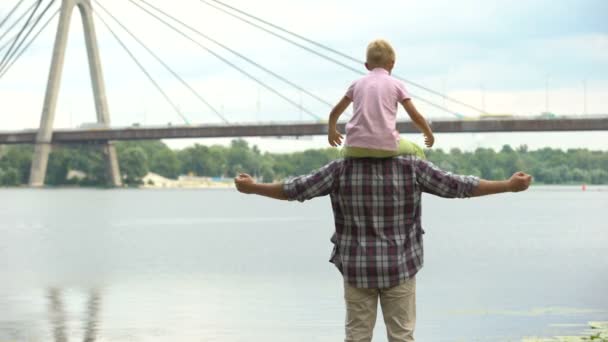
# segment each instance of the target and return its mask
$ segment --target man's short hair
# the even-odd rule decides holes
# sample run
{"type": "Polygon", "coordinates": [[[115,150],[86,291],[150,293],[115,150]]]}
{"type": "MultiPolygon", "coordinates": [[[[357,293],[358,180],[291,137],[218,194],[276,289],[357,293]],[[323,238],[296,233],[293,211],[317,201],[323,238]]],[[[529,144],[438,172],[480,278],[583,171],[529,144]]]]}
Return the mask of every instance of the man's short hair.
{"type": "Polygon", "coordinates": [[[366,57],[366,61],[369,66],[373,68],[378,67],[386,67],[389,63],[394,62],[396,57],[395,52],[391,45],[386,40],[378,39],[369,43],[367,50],[366,57]]]}

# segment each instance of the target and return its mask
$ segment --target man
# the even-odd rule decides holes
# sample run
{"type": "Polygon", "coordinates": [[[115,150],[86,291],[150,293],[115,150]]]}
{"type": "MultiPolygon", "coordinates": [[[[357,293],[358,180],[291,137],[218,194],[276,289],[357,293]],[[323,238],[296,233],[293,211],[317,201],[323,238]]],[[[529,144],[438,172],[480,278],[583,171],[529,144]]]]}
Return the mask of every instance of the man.
{"type": "Polygon", "coordinates": [[[425,192],[443,197],[461,198],[527,190],[532,177],[522,172],[515,173],[509,180],[490,181],[471,176],[462,176],[443,171],[427,161],[410,156],[391,158],[351,158],[335,160],[308,175],[293,178],[283,183],[266,184],[255,182],[248,174],[241,174],[235,178],[236,187],[240,192],[260,195],[282,200],[294,200],[303,201],[320,196],[330,195],[334,214],[335,230],[331,240],[335,245],[330,259],[343,275],[346,307],[346,342],[370,342],[375,324],[377,305],[379,298],[387,330],[388,339],[392,342],[414,341],[415,313],[415,275],[423,265],[423,255],[421,215],[421,193],[425,192]]]}

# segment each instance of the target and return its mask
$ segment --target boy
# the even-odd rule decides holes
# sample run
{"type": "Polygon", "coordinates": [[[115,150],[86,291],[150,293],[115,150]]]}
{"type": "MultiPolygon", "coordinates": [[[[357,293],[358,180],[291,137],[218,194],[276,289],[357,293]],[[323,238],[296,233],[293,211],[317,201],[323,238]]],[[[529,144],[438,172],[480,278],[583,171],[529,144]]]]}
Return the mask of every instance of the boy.
{"type": "Polygon", "coordinates": [[[418,145],[400,138],[396,125],[397,106],[400,102],[414,123],[424,134],[426,147],[432,147],[434,143],[434,137],[431,129],[426,121],[413,105],[411,99],[402,82],[390,76],[392,70],[395,64],[395,52],[389,43],[383,40],[375,40],[368,45],[365,65],[370,73],[356,81],[349,87],[345,95],[330,113],[329,123],[328,138],[330,145],[335,147],[341,145],[343,137],[336,129],[337,120],[347,107],[353,102],[353,116],[346,126],[346,139],[343,155],[347,157],[375,157],[382,158],[409,154],[424,158],[424,152],[418,145]]]}

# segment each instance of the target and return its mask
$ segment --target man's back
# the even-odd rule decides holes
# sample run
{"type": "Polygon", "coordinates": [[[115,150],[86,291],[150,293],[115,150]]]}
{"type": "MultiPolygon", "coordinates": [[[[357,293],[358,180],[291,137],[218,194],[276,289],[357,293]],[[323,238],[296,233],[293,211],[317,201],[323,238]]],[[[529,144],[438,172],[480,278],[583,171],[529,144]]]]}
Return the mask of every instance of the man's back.
{"type": "Polygon", "coordinates": [[[444,197],[468,197],[478,182],[478,178],[453,175],[437,168],[429,162],[409,156],[383,159],[369,158],[336,160],[309,175],[295,178],[286,182],[284,188],[288,198],[303,201],[317,196],[330,195],[334,214],[335,230],[332,240],[335,246],[330,259],[342,273],[346,282],[358,288],[386,288],[395,286],[414,276],[423,265],[423,254],[421,217],[421,192],[428,192],[444,197]]]}

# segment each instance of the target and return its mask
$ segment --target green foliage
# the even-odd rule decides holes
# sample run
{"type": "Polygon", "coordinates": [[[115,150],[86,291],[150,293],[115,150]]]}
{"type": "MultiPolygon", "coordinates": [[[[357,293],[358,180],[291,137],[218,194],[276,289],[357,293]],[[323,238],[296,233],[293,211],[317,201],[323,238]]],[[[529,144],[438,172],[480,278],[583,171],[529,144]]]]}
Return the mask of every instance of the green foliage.
{"type": "MultiPolygon", "coordinates": [[[[19,145],[15,146],[4,147],[4,150],[0,149],[0,169],[5,175],[7,172],[11,173],[10,178],[14,178],[13,172],[17,172],[17,184],[21,184],[26,183],[29,179],[29,175],[33,153],[33,146],[29,145],[19,145]],[[9,172],[10,169],[14,170],[9,172]]],[[[1,179],[2,185],[17,185],[12,181],[5,184],[1,179]]]]}
{"type": "Polygon", "coordinates": [[[122,176],[125,184],[130,185],[137,185],[142,184],[142,178],[149,172],[148,163],[148,158],[144,148],[137,146],[132,147],[127,147],[124,149],[119,149],[118,152],[122,176]]]}
{"type": "Polygon", "coordinates": [[[181,172],[181,165],[179,160],[177,154],[162,142],[160,141],[129,141],[125,142],[121,142],[116,144],[119,155],[131,148],[139,148],[143,152],[147,159],[148,168],[159,175],[169,178],[176,178],[181,172]]]}
{"type": "Polygon", "coordinates": [[[14,168],[10,167],[6,169],[0,169],[0,186],[16,186],[20,184],[20,179],[19,172],[14,168]]]}
{"type": "Polygon", "coordinates": [[[583,183],[596,184],[608,184],[608,152],[596,151],[590,151],[586,149],[570,149],[566,151],[558,149],[545,148],[534,151],[529,151],[527,146],[523,145],[514,150],[511,146],[506,145],[497,153],[490,149],[479,148],[473,152],[463,152],[457,149],[452,149],[448,155],[441,150],[430,150],[426,151],[428,159],[446,170],[462,174],[472,174],[487,179],[495,180],[509,177],[517,171],[523,171],[533,175],[536,183],[553,184],[583,183]]]}
{"type": "MultiPolygon", "coordinates": [[[[257,146],[251,146],[243,139],[232,140],[231,146],[205,146],[197,144],[180,150],[173,151],[161,141],[133,141],[116,143],[121,172],[126,184],[140,184],[147,172],[153,172],[169,178],[175,178],[181,174],[214,177],[233,177],[238,173],[245,172],[269,182],[291,176],[308,173],[339,157],[339,151],[333,148],[312,150],[287,154],[261,153],[257,146]]],[[[474,151],[465,151],[455,148],[447,153],[440,149],[426,150],[428,159],[445,170],[461,174],[477,175],[486,179],[503,179],[520,170],[533,174],[536,183],[555,184],[573,183],[608,184],[608,152],[579,149],[562,150],[547,148],[531,151],[524,145],[514,148],[506,144],[499,152],[486,148],[479,148],[474,151]]],[[[46,181],[49,185],[77,184],[87,186],[101,186],[106,184],[106,167],[102,148],[96,145],[54,147],[49,159],[46,181]],[[78,170],[87,175],[84,179],[66,179],[69,170],[78,170]]],[[[32,146],[0,146],[0,186],[13,186],[27,183],[33,151],[32,146]]]]}

